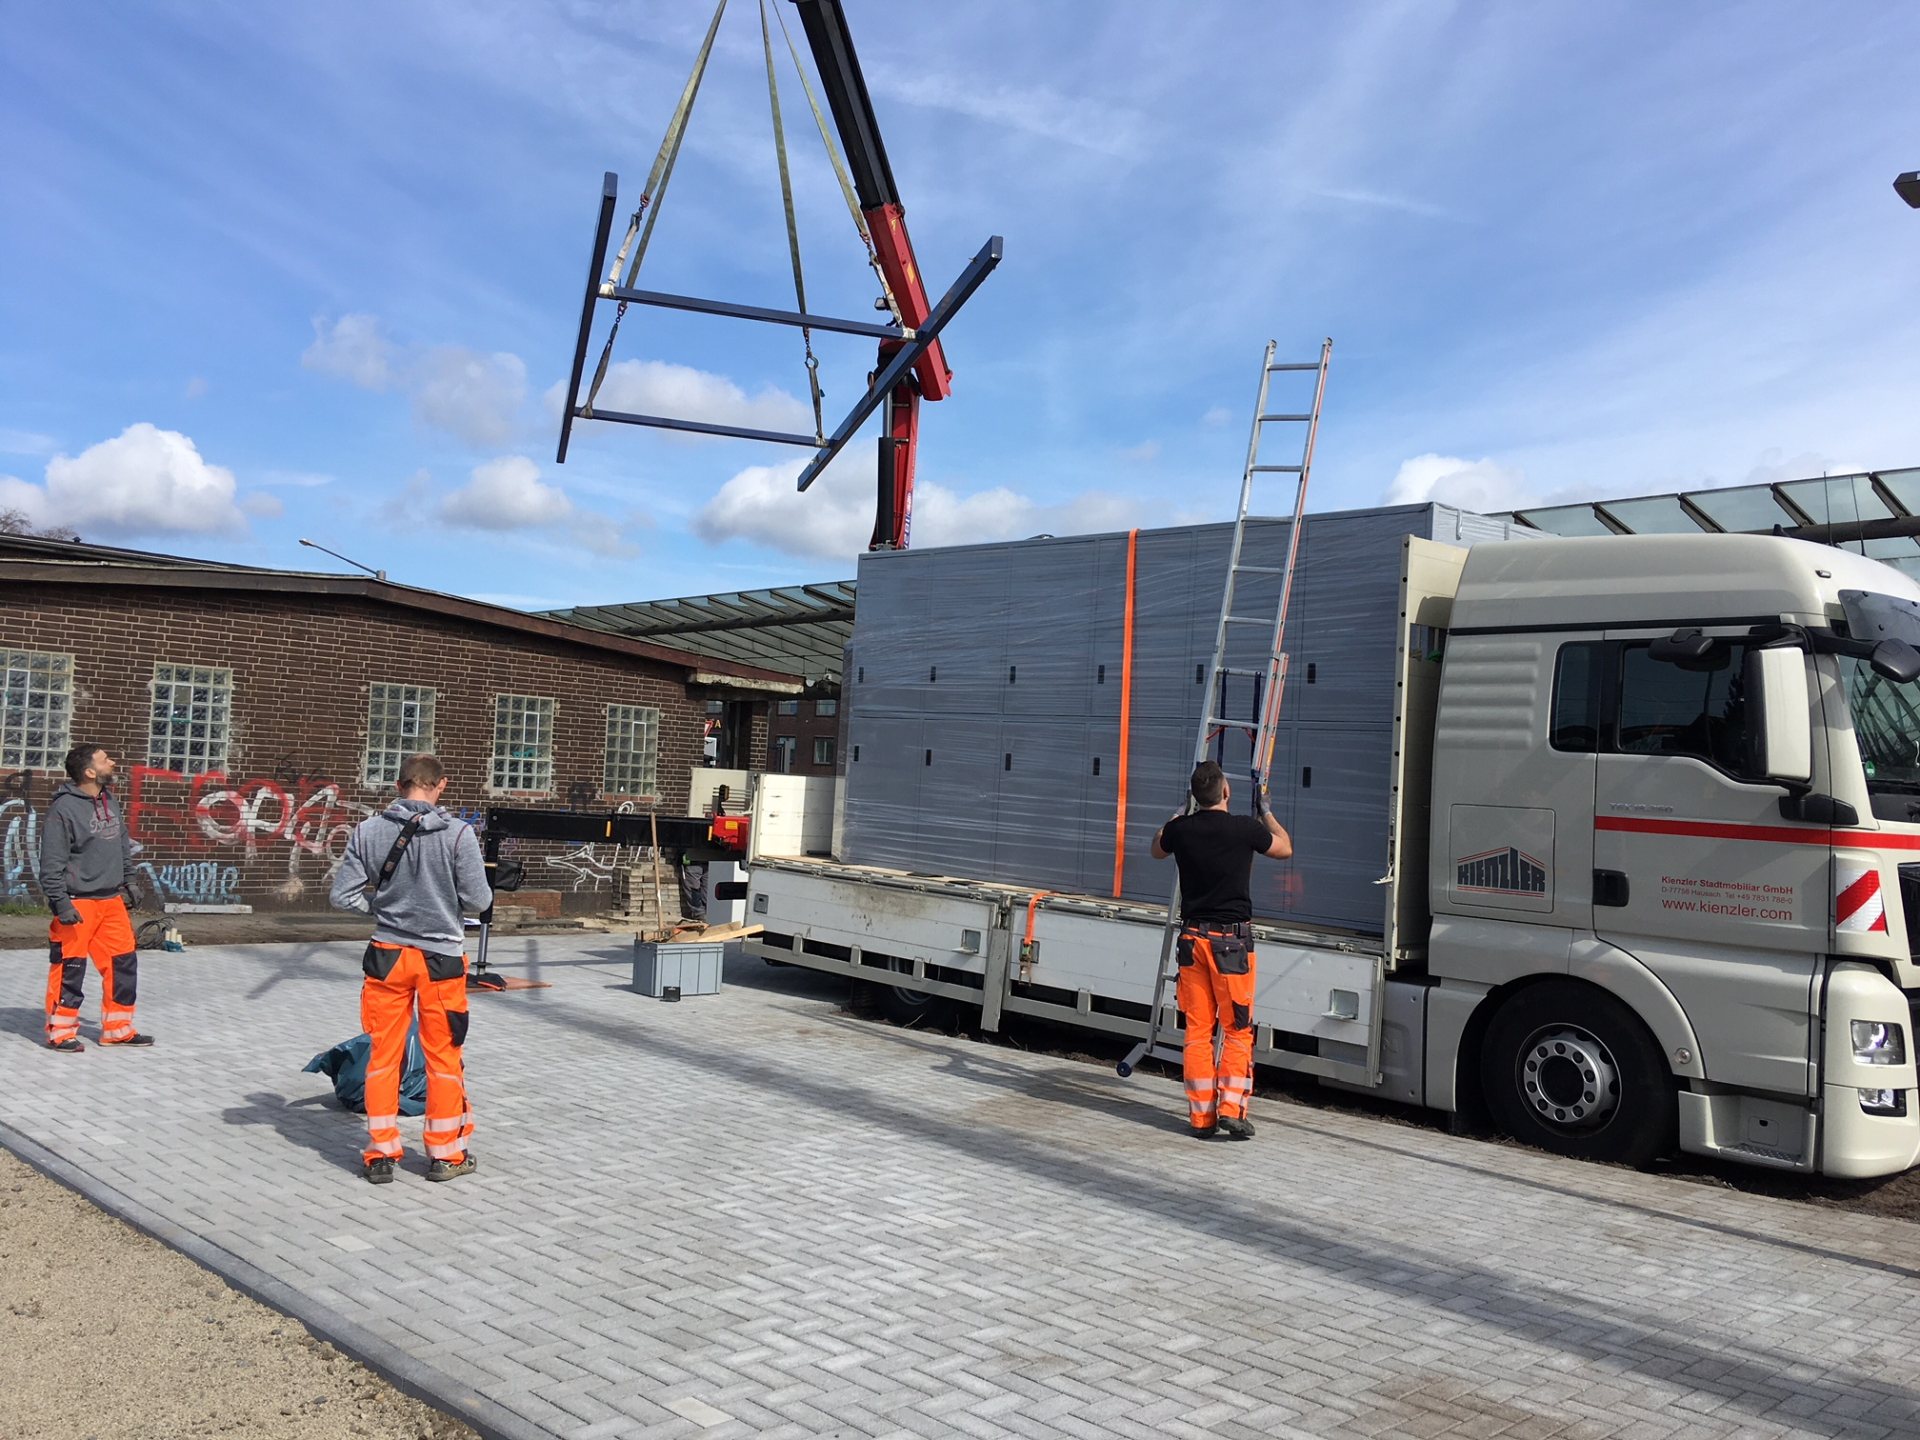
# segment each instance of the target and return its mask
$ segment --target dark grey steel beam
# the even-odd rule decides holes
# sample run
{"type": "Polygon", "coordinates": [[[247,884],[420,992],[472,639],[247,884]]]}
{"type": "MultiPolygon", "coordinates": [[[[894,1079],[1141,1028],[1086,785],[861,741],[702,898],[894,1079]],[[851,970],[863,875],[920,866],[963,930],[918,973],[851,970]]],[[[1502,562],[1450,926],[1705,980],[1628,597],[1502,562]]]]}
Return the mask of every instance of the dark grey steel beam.
{"type": "Polygon", "coordinates": [[[604,172],[602,195],[575,352],[573,358],[556,459],[556,463],[565,463],[590,338],[601,273],[605,261],[616,202],[618,178],[616,172],[604,172]]]}
{"type": "Polygon", "coordinates": [[[658,308],[744,319],[889,340],[904,339],[904,333],[898,325],[847,319],[808,313],[713,300],[662,292],[615,287],[605,298],[658,308]]]}

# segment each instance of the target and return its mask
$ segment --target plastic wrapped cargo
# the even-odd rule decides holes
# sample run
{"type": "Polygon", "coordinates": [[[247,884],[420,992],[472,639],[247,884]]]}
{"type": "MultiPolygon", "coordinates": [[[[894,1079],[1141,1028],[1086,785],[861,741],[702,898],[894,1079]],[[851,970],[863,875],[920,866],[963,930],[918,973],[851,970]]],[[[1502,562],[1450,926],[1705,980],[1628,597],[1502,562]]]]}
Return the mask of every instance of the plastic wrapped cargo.
{"type": "MultiPolygon", "coordinates": [[[[1183,802],[1224,586],[1231,524],[865,555],[860,562],[857,619],[843,679],[846,766],[841,858],[852,863],[1005,882],[1035,889],[1164,902],[1172,869],[1148,858],[1152,834],[1183,802]]],[[[1255,868],[1255,908],[1259,916],[1376,934],[1385,928],[1379,879],[1385,867],[1402,539],[1407,536],[1464,544],[1511,537],[1513,526],[1441,505],[1310,515],[1305,524],[1288,624],[1289,680],[1271,766],[1270,801],[1295,840],[1295,859],[1255,868]]],[[[1253,678],[1229,677],[1213,713],[1239,719],[1213,736],[1210,751],[1227,769],[1237,811],[1248,807],[1252,727],[1261,695],[1253,678]]],[[[1249,520],[1243,564],[1283,565],[1290,521],[1249,520]]],[[[1236,612],[1270,617],[1277,605],[1279,577],[1248,576],[1240,583],[1236,612]]],[[[1231,626],[1228,665],[1253,669],[1265,661],[1267,627],[1231,626]]]]}

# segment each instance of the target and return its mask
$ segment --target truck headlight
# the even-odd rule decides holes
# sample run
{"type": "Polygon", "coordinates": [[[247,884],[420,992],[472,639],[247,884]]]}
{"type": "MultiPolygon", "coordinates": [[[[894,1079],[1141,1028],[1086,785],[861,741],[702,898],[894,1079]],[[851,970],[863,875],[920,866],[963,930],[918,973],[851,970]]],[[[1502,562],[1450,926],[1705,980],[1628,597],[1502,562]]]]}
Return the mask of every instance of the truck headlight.
{"type": "Polygon", "coordinates": [[[1854,1057],[1857,1063],[1869,1065],[1900,1065],[1906,1061],[1906,1047],[1903,1027],[1896,1022],[1853,1020],[1850,1024],[1854,1057]]]}
{"type": "Polygon", "coordinates": [[[1857,1092],[1861,1109],[1866,1113],[1876,1115],[1902,1117],[1907,1113],[1905,1092],[1893,1089],[1880,1089],[1860,1088],[1857,1092]]]}

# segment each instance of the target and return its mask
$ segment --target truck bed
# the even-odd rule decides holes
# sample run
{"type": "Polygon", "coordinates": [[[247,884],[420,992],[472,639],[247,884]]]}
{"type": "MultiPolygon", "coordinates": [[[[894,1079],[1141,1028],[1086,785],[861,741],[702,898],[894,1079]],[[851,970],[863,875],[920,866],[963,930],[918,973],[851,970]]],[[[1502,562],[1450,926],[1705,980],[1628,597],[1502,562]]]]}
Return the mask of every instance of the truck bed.
{"type": "MultiPolygon", "coordinates": [[[[1003,1013],[1029,1014],[1130,1036],[1143,1035],[1160,961],[1166,906],[1080,894],[1053,893],[996,881],[926,874],[833,860],[760,857],[749,870],[749,921],[766,929],[745,948],[765,958],[872,979],[981,1005],[984,1028],[997,1030],[1003,1013]]],[[[1368,1056],[1375,1051],[1386,994],[1381,938],[1333,929],[1255,922],[1260,967],[1254,1014],[1261,1060],[1368,1086],[1376,1084],[1368,1056]]]]}

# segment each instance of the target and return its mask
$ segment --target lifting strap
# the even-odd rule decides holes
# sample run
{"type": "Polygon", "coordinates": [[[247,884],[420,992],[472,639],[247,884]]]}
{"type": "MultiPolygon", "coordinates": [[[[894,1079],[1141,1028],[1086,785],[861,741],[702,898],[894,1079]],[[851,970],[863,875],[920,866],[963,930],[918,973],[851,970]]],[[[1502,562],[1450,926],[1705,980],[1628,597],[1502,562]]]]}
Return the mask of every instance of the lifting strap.
{"type": "MultiPolygon", "coordinates": [[[[758,0],[775,147],[796,297],[796,308],[804,315],[807,310],[804,277],[781,108],[765,0],[758,0]]],[[[812,348],[810,327],[802,326],[805,359],[815,424],[816,443],[825,446],[825,437],[821,388],[818,375],[818,362],[812,348]]]]}
{"type": "MultiPolygon", "coordinates": [[[[603,283],[603,293],[624,282],[630,288],[645,252],[685,134],[686,125],[702,82],[727,0],[718,0],[709,28],[658,151],[646,185],[630,221],[630,227],[603,283]]],[[[628,304],[623,300],[618,306],[582,410],[583,416],[591,418],[593,404],[608,372],[615,339],[628,304]]]]}

